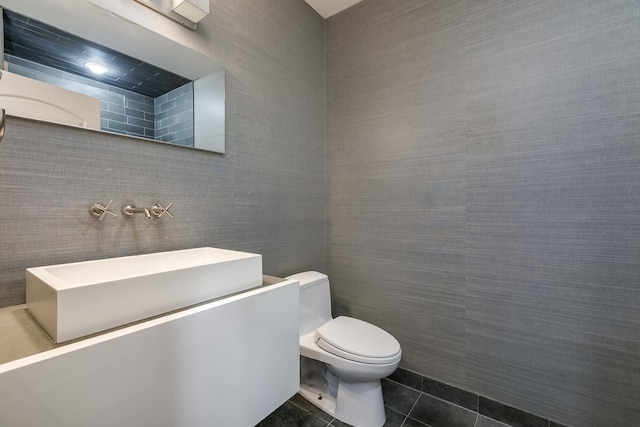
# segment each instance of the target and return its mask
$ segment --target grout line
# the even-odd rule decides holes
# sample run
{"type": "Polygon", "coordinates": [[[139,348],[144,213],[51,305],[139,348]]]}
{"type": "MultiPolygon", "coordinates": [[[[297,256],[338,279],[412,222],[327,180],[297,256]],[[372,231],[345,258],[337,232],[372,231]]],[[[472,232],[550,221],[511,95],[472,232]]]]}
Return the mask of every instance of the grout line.
{"type": "MultiPolygon", "coordinates": [[[[420,392],[420,393],[417,398],[416,398],[414,403],[406,415],[400,427],[403,427],[409,417],[409,415],[415,407],[416,406],[422,392],[420,392]]],[[[413,390],[415,390],[414,388],[413,390]]]]}
{"type": "Polygon", "coordinates": [[[465,410],[466,411],[471,412],[477,414],[479,414],[479,410],[475,411],[465,407],[458,404],[442,398],[425,392],[421,392],[421,394],[424,394],[429,396],[438,400],[457,407],[465,410]]]}
{"type": "MultiPolygon", "coordinates": [[[[286,401],[290,403],[294,406],[300,409],[309,414],[313,417],[323,422],[325,422],[327,421],[323,419],[318,416],[312,412],[301,406],[297,404],[289,399],[289,400],[286,401]]],[[[333,418],[327,423],[327,427],[336,419],[334,418],[333,418]]]]}
{"type": "Polygon", "coordinates": [[[403,420],[400,426],[401,427],[403,427],[404,426],[406,422],[409,417],[408,415],[409,414],[405,415],[403,420]]]}

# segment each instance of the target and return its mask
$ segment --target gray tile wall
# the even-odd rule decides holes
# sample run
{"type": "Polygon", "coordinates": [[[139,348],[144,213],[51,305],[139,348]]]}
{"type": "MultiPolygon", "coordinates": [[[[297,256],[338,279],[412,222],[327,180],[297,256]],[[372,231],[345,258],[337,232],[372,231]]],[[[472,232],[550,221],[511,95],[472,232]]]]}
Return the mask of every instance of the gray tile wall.
{"type": "Polygon", "coordinates": [[[595,1],[403,0],[367,0],[327,21],[327,96],[328,264],[336,314],[350,314],[376,323],[392,332],[403,344],[403,367],[539,415],[575,426],[640,426],[640,292],[640,115],[640,3],[634,0],[595,1]]]}
{"type": "Polygon", "coordinates": [[[102,130],[134,136],[153,138],[155,129],[154,120],[154,99],[134,92],[122,89],[36,63],[9,55],[5,55],[9,71],[34,79],[100,99],[100,126],[102,130]]]}
{"type": "Polygon", "coordinates": [[[262,253],[265,274],[284,275],[305,269],[325,270],[325,137],[324,22],[304,1],[292,0],[269,2],[213,0],[210,15],[198,25],[198,33],[207,39],[211,54],[221,59],[227,69],[226,154],[222,155],[168,145],[9,117],[6,135],[0,146],[0,307],[24,302],[25,267],[207,245],[262,253]],[[174,219],[146,220],[142,217],[93,219],[87,211],[94,202],[106,203],[112,198],[116,213],[126,201],[147,207],[158,201],[173,204],[174,219]]]}
{"type": "Polygon", "coordinates": [[[154,107],[155,139],[183,146],[194,147],[194,112],[193,83],[190,82],[154,99],[154,107]]]}

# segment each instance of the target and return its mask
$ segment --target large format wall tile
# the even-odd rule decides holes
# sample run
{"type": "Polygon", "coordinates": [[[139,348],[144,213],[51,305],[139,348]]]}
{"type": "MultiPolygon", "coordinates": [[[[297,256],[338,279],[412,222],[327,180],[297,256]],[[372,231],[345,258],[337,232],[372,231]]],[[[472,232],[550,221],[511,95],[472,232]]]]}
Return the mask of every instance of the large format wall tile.
{"type": "Polygon", "coordinates": [[[274,2],[261,2],[247,1],[229,6],[236,10],[235,35],[237,72],[238,88],[232,95],[238,106],[234,118],[237,145],[234,153],[236,161],[236,237],[245,247],[264,254],[264,263],[280,274],[290,274],[309,269],[325,270],[325,130],[324,21],[303,2],[289,0],[274,2]],[[270,13],[265,13],[265,8],[271,8],[270,13]]]}
{"type": "Polygon", "coordinates": [[[467,284],[467,315],[468,385],[503,401],[579,425],[634,425],[640,416],[633,402],[640,384],[638,329],[640,322],[634,307],[638,302],[637,284],[639,275],[637,259],[640,225],[632,212],[637,209],[640,186],[637,111],[639,51],[629,40],[639,43],[638,10],[620,2],[582,7],[564,4],[551,7],[543,1],[499,7],[493,2],[476,2],[469,15],[468,127],[467,284]],[[506,28],[516,28],[508,37],[502,36],[506,28]]]}
{"type": "Polygon", "coordinates": [[[396,335],[403,346],[403,367],[543,416],[579,426],[633,426],[640,423],[640,413],[635,402],[640,394],[640,318],[639,314],[640,190],[640,79],[640,3],[630,0],[598,1],[406,1],[366,0],[327,21],[327,97],[328,263],[336,309],[374,322],[396,335]]]}
{"type": "Polygon", "coordinates": [[[328,259],[337,313],[346,312],[384,326],[400,340],[404,350],[404,364],[431,376],[464,384],[464,226],[466,187],[464,161],[464,86],[449,83],[464,76],[462,48],[464,40],[464,21],[460,13],[463,2],[453,2],[439,14],[433,15],[423,1],[365,2],[329,20],[327,38],[328,164],[328,259]]]}

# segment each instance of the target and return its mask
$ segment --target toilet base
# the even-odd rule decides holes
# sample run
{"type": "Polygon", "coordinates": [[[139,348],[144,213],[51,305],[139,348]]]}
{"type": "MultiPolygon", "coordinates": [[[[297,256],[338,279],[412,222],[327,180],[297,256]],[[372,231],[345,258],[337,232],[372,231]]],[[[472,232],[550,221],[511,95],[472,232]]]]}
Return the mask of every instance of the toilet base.
{"type": "Polygon", "coordinates": [[[312,386],[304,384],[301,385],[298,393],[311,403],[326,413],[330,415],[335,417],[336,403],[336,397],[322,392],[312,386]]]}
{"type": "Polygon", "coordinates": [[[307,400],[325,412],[346,423],[358,427],[382,427],[386,420],[382,390],[380,381],[353,383],[340,381],[337,392],[337,396],[332,396],[321,391],[308,384],[301,384],[299,393],[307,400]]]}
{"type": "Polygon", "coordinates": [[[338,388],[336,410],[335,417],[342,421],[357,427],[380,427],[385,424],[386,418],[382,390],[380,380],[371,382],[351,383],[341,381],[338,388]]]}

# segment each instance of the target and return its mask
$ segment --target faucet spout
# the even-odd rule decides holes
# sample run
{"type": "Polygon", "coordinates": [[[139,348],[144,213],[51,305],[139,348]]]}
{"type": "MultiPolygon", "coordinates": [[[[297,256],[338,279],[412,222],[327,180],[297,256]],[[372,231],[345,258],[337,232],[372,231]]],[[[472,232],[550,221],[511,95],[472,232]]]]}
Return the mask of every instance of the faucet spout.
{"type": "Polygon", "coordinates": [[[146,219],[151,219],[152,217],[150,212],[149,209],[145,208],[137,208],[133,205],[131,204],[127,204],[123,206],[122,211],[125,216],[130,217],[134,216],[137,213],[142,213],[144,214],[146,219]]]}

